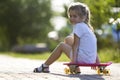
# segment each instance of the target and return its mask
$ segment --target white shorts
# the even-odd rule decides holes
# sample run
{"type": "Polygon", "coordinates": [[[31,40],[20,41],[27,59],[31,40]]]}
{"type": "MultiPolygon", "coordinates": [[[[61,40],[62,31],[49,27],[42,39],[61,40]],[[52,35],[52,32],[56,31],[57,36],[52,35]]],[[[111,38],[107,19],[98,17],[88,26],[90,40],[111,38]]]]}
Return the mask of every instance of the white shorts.
{"type": "MultiPolygon", "coordinates": [[[[85,55],[85,52],[84,54],[81,50],[79,54],[78,52],[77,58],[77,62],[80,63],[95,63],[95,59],[92,59],[92,57],[89,57],[85,55]]],[[[72,59],[72,54],[73,56],[72,51],[72,49],[70,52],[70,59],[72,59]]]]}
{"type": "Polygon", "coordinates": [[[77,61],[80,63],[95,63],[96,61],[96,57],[95,57],[88,55],[88,53],[83,52],[85,51],[79,51],[77,58],[77,61]]]}

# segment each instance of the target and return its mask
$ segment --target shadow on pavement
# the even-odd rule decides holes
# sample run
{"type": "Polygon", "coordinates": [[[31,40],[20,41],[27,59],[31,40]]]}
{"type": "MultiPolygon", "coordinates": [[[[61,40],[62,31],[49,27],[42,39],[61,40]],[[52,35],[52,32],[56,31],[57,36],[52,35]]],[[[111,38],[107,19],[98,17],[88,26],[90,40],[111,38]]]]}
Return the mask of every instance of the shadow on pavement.
{"type": "Polygon", "coordinates": [[[81,80],[105,80],[102,76],[104,75],[99,75],[95,74],[91,75],[92,74],[72,74],[68,75],[64,74],[52,73],[49,74],[60,76],[73,78],[79,78],[81,80]]]}

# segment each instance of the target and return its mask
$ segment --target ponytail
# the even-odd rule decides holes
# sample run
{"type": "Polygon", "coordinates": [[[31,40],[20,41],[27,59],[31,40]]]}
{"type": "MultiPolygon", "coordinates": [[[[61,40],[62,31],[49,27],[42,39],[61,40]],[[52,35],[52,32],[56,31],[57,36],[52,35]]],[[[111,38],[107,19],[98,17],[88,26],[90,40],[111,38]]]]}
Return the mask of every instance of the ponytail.
{"type": "Polygon", "coordinates": [[[87,24],[90,29],[94,32],[94,28],[91,26],[90,21],[90,12],[88,8],[87,7],[86,13],[86,17],[84,22],[87,24]]]}

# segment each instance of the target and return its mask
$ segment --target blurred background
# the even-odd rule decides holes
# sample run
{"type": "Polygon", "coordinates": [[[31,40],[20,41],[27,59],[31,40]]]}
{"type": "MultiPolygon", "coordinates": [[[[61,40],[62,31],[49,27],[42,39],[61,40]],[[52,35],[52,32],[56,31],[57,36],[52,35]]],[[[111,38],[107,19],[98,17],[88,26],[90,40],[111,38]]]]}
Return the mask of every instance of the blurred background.
{"type": "Polygon", "coordinates": [[[116,60],[116,62],[119,62],[120,48],[120,0],[93,0],[95,1],[87,0],[0,0],[0,51],[1,53],[6,52],[26,53],[42,53],[46,52],[50,53],[56,46],[60,41],[63,41],[66,36],[70,34],[72,30],[72,26],[69,22],[67,15],[67,8],[70,3],[78,1],[86,4],[89,6],[91,13],[91,23],[95,30],[95,33],[97,37],[98,41],[98,54],[103,53],[102,58],[104,54],[106,56],[110,55],[111,53],[111,57],[107,60],[116,60]]]}

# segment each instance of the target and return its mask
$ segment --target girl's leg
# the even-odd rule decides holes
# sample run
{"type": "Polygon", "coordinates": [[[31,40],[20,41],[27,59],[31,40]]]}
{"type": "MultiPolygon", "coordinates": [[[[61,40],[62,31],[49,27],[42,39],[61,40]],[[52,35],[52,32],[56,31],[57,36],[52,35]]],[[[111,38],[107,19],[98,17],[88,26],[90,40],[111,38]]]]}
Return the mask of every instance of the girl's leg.
{"type": "MultiPolygon", "coordinates": [[[[49,65],[50,65],[60,57],[63,51],[68,57],[69,59],[71,54],[70,53],[72,50],[73,38],[71,37],[66,37],[64,41],[66,42],[61,42],[55,49],[50,56],[45,62],[42,66],[34,69],[34,72],[49,72],[49,65]]],[[[80,72],[79,68],[77,68],[77,71],[80,72]]]]}
{"type": "Polygon", "coordinates": [[[60,57],[62,52],[64,52],[68,57],[69,59],[70,57],[70,51],[72,50],[73,40],[73,36],[67,36],[64,40],[64,42],[65,43],[61,42],[52,53],[50,57],[46,60],[45,64],[48,65],[52,64],[52,63],[60,57]]]}
{"type": "Polygon", "coordinates": [[[50,56],[45,62],[44,64],[43,64],[39,67],[35,68],[33,72],[38,73],[43,72],[47,72],[48,74],[49,70],[49,65],[50,65],[60,57],[63,51],[69,58],[70,56],[70,52],[72,48],[72,47],[67,44],[63,42],[61,42],[55,49],[50,56]]]}
{"type": "Polygon", "coordinates": [[[72,49],[72,47],[67,44],[63,42],[61,42],[54,50],[50,56],[46,61],[44,64],[49,66],[50,65],[60,57],[63,51],[68,57],[69,59],[70,57],[70,52],[72,49]]]}

